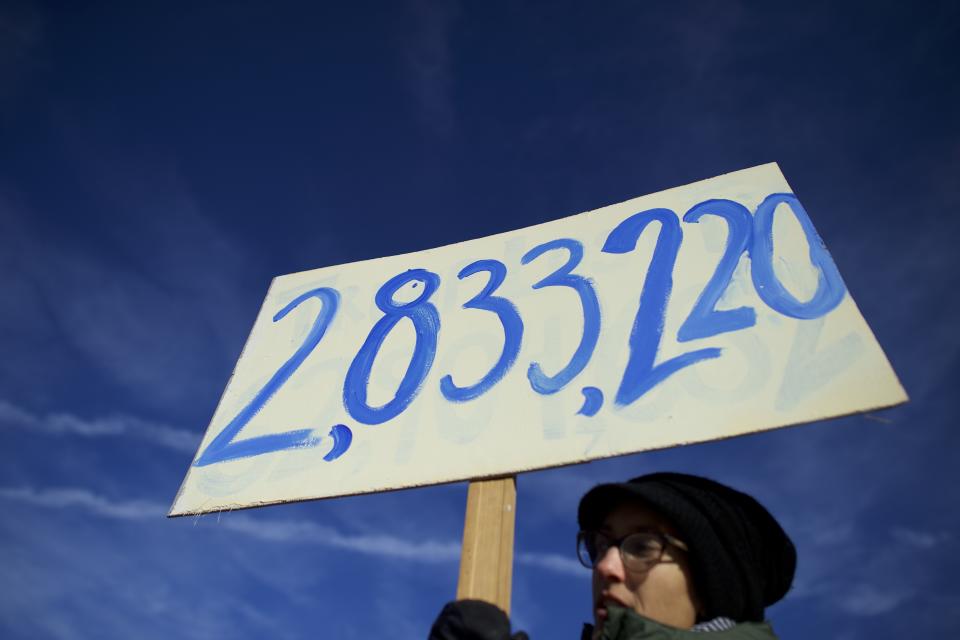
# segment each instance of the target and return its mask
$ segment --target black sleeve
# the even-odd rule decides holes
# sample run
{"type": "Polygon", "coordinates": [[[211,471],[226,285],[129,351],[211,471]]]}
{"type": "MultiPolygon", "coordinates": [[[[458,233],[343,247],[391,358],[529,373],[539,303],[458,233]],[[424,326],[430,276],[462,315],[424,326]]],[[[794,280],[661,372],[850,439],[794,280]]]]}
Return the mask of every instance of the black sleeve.
{"type": "Polygon", "coordinates": [[[504,611],[489,603],[477,600],[460,600],[446,604],[431,628],[428,640],[528,640],[527,634],[521,631],[511,636],[510,629],[510,620],[504,611]]]}

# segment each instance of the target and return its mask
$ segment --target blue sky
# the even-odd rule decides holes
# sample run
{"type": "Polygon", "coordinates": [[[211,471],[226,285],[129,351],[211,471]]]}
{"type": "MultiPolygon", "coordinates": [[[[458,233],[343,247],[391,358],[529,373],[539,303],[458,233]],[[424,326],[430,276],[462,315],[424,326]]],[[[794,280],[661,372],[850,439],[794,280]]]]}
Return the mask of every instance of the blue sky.
{"type": "Polygon", "coordinates": [[[960,628],[958,415],[960,284],[960,125],[960,11],[955,3],[807,3],[789,8],[757,3],[464,3],[423,1],[372,3],[109,3],[4,3],[0,11],[0,546],[0,636],[7,638],[312,638],[423,637],[443,603],[454,596],[466,486],[460,484],[171,521],[164,518],[274,275],[423,249],[534,224],[741,168],[777,160],[808,211],[913,401],[897,409],[712,443],[520,476],[513,605],[515,623],[536,638],[573,637],[590,614],[588,574],[574,563],[575,508],[580,495],[595,483],[665,468],[704,474],[754,493],[780,518],[799,546],[800,564],[793,592],[769,612],[782,638],[949,637],[960,628]]]}

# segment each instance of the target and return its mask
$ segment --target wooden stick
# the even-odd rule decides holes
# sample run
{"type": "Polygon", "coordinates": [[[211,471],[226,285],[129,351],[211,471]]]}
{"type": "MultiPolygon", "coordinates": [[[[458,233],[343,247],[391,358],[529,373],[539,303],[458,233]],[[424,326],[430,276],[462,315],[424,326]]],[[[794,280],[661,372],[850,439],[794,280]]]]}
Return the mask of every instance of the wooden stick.
{"type": "Polygon", "coordinates": [[[457,599],[480,599],[494,604],[509,614],[510,607],[516,495],[516,476],[469,482],[457,599]]]}

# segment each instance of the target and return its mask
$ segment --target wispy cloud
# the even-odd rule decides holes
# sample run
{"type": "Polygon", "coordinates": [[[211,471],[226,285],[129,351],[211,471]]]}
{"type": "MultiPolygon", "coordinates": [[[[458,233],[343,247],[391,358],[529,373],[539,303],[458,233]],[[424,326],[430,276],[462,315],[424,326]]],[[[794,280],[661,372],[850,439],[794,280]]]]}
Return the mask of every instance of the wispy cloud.
{"type": "Polygon", "coordinates": [[[113,501],[81,488],[66,488],[38,490],[28,487],[0,487],[0,498],[53,509],[78,508],[92,514],[113,519],[126,520],[142,520],[163,518],[165,512],[163,506],[157,503],[139,500],[127,501],[113,501]]]}
{"type": "MultiPolygon", "coordinates": [[[[306,520],[280,520],[261,518],[244,513],[223,515],[217,518],[217,526],[264,542],[307,544],[352,551],[366,555],[431,564],[456,563],[461,555],[459,542],[429,540],[415,541],[386,534],[376,535],[357,535],[347,534],[334,528],[306,520]]],[[[19,502],[51,509],[78,509],[100,517],[129,521],[157,521],[166,515],[166,506],[156,502],[140,500],[122,501],[111,500],[83,488],[70,487],[39,490],[31,487],[0,487],[0,499],[19,502]]],[[[557,554],[520,552],[515,555],[516,563],[561,574],[582,577],[584,569],[572,559],[557,554]]]]}
{"type": "Polygon", "coordinates": [[[580,578],[589,573],[579,562],[567,556],[549,553],[521,552],[515,555],[515,560],[517,564],[540,568],[553,572],[580,578]]]}
{"type": "Polygon", "coordinates": [[[800,560],[799,571],[789,598],[794,601],[807,598],[830,610],[838,610],[848,615],[859,617],[875,617],[898,610],[910,599],[922,592],[930,577],[925,568],[927,551],[952,543],[954,537],[948,532],[911,529],[901,527],[890,530],[889,535],[898,544],[890,544],[889,540],[880,542],[852,522],[839,523],[821,519],[817,524],[796,531],[800,560]],[[896,574],[897,580],[889,579],[896,574]]]}
{"type": "Polygon", "coordinates": [[[850,592],[838,595],[838,606],[845,612],[853,615],[866,617],[882,614],[895,609],[911,595],[909,591],[888,587],[880,587],[869,584],[859,585],[850,592]]]}
{"type": "Polygon", "coordinates": [[[934,532],[903,528],[896,528],[891,531],[891,535],[898,541],[909,546],[921,549],[932,549],[950,540],[952,537],[949,532],[941,531],[934,532]]]}
{"type": "Polygon", "coordinates": [[[349,550],[365,554],[429,563],[453,562],[459,558],[460,547],[457,543],[431,541],[415,542],[387,535],[346,535],[332,528],[301,520],[264,520],[244,514],[235,514],[223,519],[220,526],[261,540],[279,542],[299,542],[349,550]]]}
{"type": "MultiPolygon", "coordinates": [[[[118,152],[97,146],[101,141],[79,138],[67,148],[94,149],[99,162],[77,157],[78,171],[98,194],[95,225],[103,231],[89,237],[66,226],[61,234],[49,234],[46,229],[58,214],[71,219],[67,211],[37,211],[16,194],[0,188],[0,217],[5,222],[0,247],[6,266],[0,278],[0,345],[5,357],[0,376],[8,397],[36,398],[39,390],[83,381],[86,388],[124,389],[124,400],[165,410],[187,406],[223,384],[224,368],[232,362],[252,319],[260,293],[249,295],[255,280],[257,257],[246,252],[244,244],[200,209],[169,163],[148,157],[110,161],[118,152]]],[[[266,278],[253,288],[266,290],[266,278]]]]}
{"type": "Polygon", "coordinates": [[[186,430],[147,421],[132,416],[122,415],[90,419],[84,419],[68,413],[54,413],[43,416],[37,415],[0,398],[0,429],[13,427],[33,432],[55,435],[68,434],[91,438],[128,436],[142,439],[175,451],[191,454],[195,453],[200,441],[200,435],[186,430]]]}
{"type": "Polygon", "coordinates": [[[453,79],[452,70],[451,29],[459,11],[459,6],[453,2],[430,2],[426,0],[419,0],[412,5],[414,25],[413,35],[407,43],[404,59],[406,73],[421,116],[427,127],[441,134],[450,133],[456,125],[456,112],[451,95],[453,79]]]}

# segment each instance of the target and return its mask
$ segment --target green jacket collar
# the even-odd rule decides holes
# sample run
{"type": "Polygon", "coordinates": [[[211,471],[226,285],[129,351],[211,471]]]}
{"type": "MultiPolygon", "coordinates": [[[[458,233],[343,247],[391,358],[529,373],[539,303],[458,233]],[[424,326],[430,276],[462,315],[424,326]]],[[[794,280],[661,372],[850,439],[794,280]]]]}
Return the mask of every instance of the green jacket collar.
{"type": "Polygon", "coordinates": [[[765,623],[739,623],[732,629],[714,632],[697,632],[670,627],[651,620],[629,610],[610,606],[607,619],[602,628],[601,640],[778,640],[769,624],[765,623]]]}

